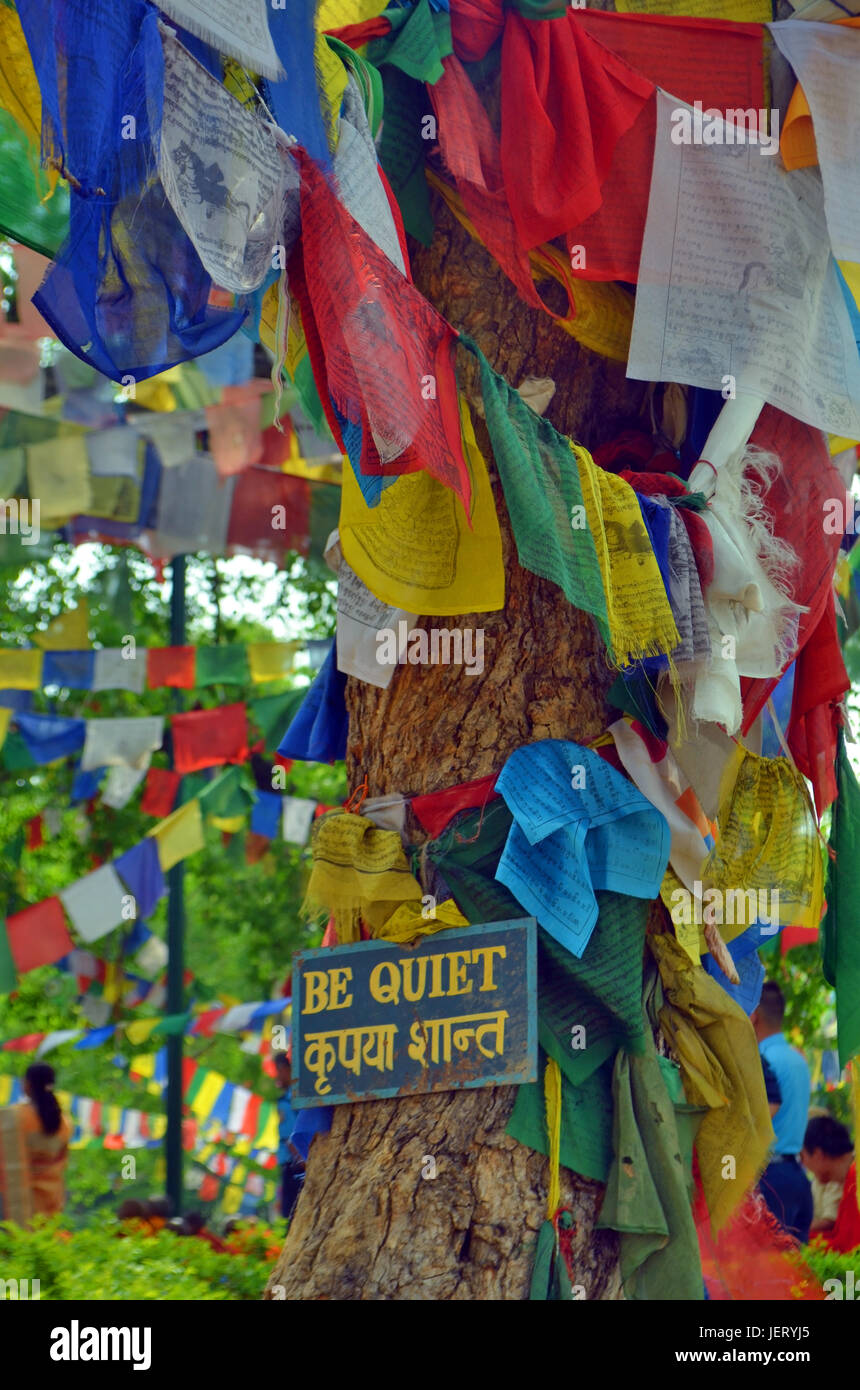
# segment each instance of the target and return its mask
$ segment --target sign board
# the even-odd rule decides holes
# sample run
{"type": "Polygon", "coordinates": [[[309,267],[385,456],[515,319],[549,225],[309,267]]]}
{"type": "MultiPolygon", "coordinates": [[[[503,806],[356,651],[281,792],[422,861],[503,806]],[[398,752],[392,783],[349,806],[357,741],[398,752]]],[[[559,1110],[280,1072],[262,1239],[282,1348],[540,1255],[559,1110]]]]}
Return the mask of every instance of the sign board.
{"type": "Polygon", "coordinates": [[[462,931],[440,931],[414,948],[380,940],[298,953],[293,959],[293,1107],[300,1108],[435,1091],[535,1081],[537,1073],[536,973],[536,922],[530,918],[471,927],[462,931]]]}

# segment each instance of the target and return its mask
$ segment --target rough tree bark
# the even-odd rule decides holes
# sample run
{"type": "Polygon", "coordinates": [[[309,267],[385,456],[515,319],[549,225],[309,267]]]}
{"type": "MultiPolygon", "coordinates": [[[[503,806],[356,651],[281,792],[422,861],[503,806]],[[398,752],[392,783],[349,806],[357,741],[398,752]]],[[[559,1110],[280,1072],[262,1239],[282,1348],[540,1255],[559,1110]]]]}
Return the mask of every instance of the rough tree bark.
{"type": "MultiPolygon", "coordinates": [[[[504,1130],[514,1102],[515,1087],[498,1087],[336,1107],[331,1133],[313,1141],[304,1189],[266,1294],[290,1300],[525,1299],[528,1295],[536,1236],[545,1213],[548,1160],[506,1137],[504,1130]],[[434,1156],[438,1177],[426,1181],[420,1172],[426,1155],[434,1156]]],[[[585,743],[607,726],[606,690],[613,679],[591,618],[570,606],[557,587],[520,568],[486,430],[473,410],[479,443],[491,473],[503,537],[507,601],[503,613],[421,620],[423,624],[484,628],[484,672],[470,677],[457,665],[400,666],[386,691],[350,679],[348,769],[351,788],[368,776],[368,796],[424,793],[497,772],[514,748],[544,738],[570,738],[585,743]]],[[[434,198],[437,232],[429,251],[412,245],[415,283],[453,326],[475,338],[493,367],[516,386],[526,376],[551,377],[558,388],[546,414],[557,428],[592,449],[643,418],[646,388],[625,379],[624,368],[591,353],[519,298],[497,266],[434,198]]],[[[620,1297],[615,1235],[594,1230],[603,1187],[562,1170],[562,1200],[576,1214],[575,1277],[590,1299],[620,1297]]],[[[474,360],[461,349],[457,374],[471,401],[479,400],[474,360]]],[[[407,825],[415,844],[425,838],[415,821],[407,825]]]]}

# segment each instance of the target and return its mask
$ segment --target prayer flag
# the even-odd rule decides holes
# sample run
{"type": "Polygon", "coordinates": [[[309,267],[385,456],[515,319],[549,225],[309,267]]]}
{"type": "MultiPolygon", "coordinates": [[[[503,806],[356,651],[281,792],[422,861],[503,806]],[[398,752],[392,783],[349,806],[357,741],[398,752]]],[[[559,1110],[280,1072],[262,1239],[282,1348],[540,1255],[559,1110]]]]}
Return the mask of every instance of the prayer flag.
{"type": "Polygon", "coordinates": [[[74,949],[74,944],[68,932],[60,898],[50,897],[7,918],[6,927],[11,954],[17,971],[22,974],[43,965],[54,962],[74,949]]]}
{"type": "Polygon", "coordinates": [[[171,721],[175,770],[182,774],[230,762],[242,763],[247,757],[247,726],[246,707],[243,702],[212,709],[174,715],[171,721]]]}

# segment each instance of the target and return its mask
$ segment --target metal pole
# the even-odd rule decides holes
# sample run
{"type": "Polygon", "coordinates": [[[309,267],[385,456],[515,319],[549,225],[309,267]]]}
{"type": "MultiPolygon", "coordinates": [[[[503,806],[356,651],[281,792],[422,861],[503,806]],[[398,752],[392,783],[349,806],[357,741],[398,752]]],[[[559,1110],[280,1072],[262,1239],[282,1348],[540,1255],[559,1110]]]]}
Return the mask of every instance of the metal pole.
{"type": "MultiPolygon", "coordinates": [[[[182,1111],[183,1035],[167,1036],[167,1126],[165,1138],[166,1190],[176,1215],[181,1215],[183,1184],[182,1111]]],[[[167,932],[168,959],[166,1011],[170,1016],[184,1012],[184,864],[180,861],[169,870],[167,875],[168,897],[167,932]]],[[[171,646],[185,645],[185,556],[176,556],[172,562],[172,577],[170,625],[171,646]]],[[[175,696],[176,708],[182,710],[182,693],[177,690],[175,696]]],[[[171,742],[170,754],[173,765],[173,748],[171,742]]]]}

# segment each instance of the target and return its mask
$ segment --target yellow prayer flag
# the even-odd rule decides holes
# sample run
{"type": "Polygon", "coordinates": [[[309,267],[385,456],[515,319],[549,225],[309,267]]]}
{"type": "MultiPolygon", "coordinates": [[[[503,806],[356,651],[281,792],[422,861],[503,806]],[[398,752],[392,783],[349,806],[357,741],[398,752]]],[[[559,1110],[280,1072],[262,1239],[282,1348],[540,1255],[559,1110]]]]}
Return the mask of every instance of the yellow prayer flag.
{"type": "Polygon", "coordinates": [[[256,683],[282,679],[291,671],[294,657],[299,645],[296,641],[287,643],[250,643],[247,647],[248,662],[252,681],[256,683]]]}
{"type": "Polygon", "coordinates": [[[153,1018],[135,1020],[125,1024],[125,1030],[128,1040],[135,1046],[139,1045],[146,1041],[160,1021],[158,1017],[153,1018]]]}
{"type": "Polygon", "coordinates": [[[41,684],[43,653],[39,648],[23,650],[8,649],[0,650],[0,689],[37,690],[41,684]]]}
{"type": "Polygon", "coordinates": [[[2,749],[13,711],[9,708],[0,706],[0,749],[2,749]]]}
{"type": "Polygon", "coordinates": [[[380,939],[406,944],[419,936],[433,934],[444,929],[461,928],[471,925],[452,898],[436,905],[431,916],[425,916],[421,902],[402,902],[392,915],[374,935],[380,939]]]}
{"type": "Polygon", "coordinates": [[[160,413],[167,413],[176,410],[176,399],[165,372],[141,382],[136,382],[134,386],[134,399],[136,404],[160,413]]]}
{"type": "Polygon", "coordinates": [[[771,0],[719,0],[718,6],[715,0],[616,0],[616,10],[620,13],[656,14],[704,19],[713,18],[732,22],[767,23],[772,19],[771,0]]]}
{"type": "Polygon", "coordinates": [[[239,1190],[241,1190],[247,1177],[247,1166],[243,1164],[238,1164],[234,1169],[229,1180],[229,1185],[239,1190]]]}
{"type": "Polygon", "coordinates": [[[423,470],[403,475],[383,490],[377,507],[367,507],[351,466],[343,469],[340,538],[344,559],[371,592],[382,601],[407,612],[440,616],[497,611],[504,607],[504,574],[500,530],[486,464],[477,446],[467,403],[460,397],[460,413],[464,452],[470,470],[473,493],[472,528],[456,495],[423,470]]]}
{"type": "Polygon", "coordinates": [[[860,310],[860,263],[851,262],[846,260],[839,260],[837,263],[852,295],[856,305],[860,310]]]}
{"type": "Polygon", "coordinates": [[[246,818],[243,814],[232,817],[218,817],[214,816],[210,817],[212,825],[219,830],[226,833],[234,834],[241,830],[245,824],[246,818]]]}
{"type": "Polygon", "coordinates": [[[337,148],[340,109],[348,80],[347,70],[341,58],[333,51],[322,34],[318,32],[315,44],[314,61],[318,79],[322,113],[330,145],[333,151],[337,148]]]}
{"type": "Polygon", "coordinates": [[[786,168],[790,170],[816,165],[819,161],[810,107],[802,87],[799,82],[795,87],[783,121],[780,139],[780,153],[786,168]]]}
{"type": "Polygon", "coordinates": [[[229,1185],[225,1188],[221,1204],[221,1207],[225,1214],[235,1214],[240,1208],[243,1194],[240,1188],[234,1187],[229,1185]]]}
{"type": "Polygon", "coordinates": [[[225,1084],[225,1078],[217,1072],[208,1071],[195,1097],[190,1103],[190,1109],[198,1118],[202,1119],[209,1116],[217,1098],[225,1084]]]}
{"type": "MultiPolygon", "coordinates": [[[[676,922],[673,916],[672,921],[676,939],[683,948],[693,964],[699,965],[701,960],[701,951],[707,950],[702,928],[694,922],[676,922]]],[[[674,904],[672,894],[678,890],[687,891],[671,867],[667,866],[666,872],[660,888],[660,896],[671,917],[674,904]]],[[[686,902],[691,903],[690,895],[687,894],[686,902]]]]}
{"type": "Polygon", "coordinates": [[[318,31],[325,31],[360,23],[382,14],[388,4],[388,0],[319,0],[315,24],[318,31]]]}
{"type": "Polygon", "coordinates": [[[145,1054],[134,1058],[131,1064],[131,1070],[145,1079],[153,1077],[155,1066],[155,1054],[145,1054]]]}
{"type": "Polygon", "coordinates": [[[115,1003],[119,1000],[124,984],[124,973],[120,965],[115,962],[107,962],[105,968],[105,977],[103,985],[102,996],[106,1002],[115,1003]]]}
{"type": "Polygon", "coordinates": [[[159,860],[162,870],[166,872],[177,863],[204,847],[203,823],[199,799],[195,798],[160,822],[148,833],[157,840],[159,860]]]}
{"type": "Polygon", "coordinates": [[[76,607],[52,620],[44,631],[33,632],[33,642],[44,650],[61,650],[66,651],[86,649],[91,646],[89,638],[89,616],[87,599],[83,599],[76,607]]]}
{"type": "Polygon", "coordinates": [[[111,1105],[107,1107],[107,1117],[103,1121],[103,1129],[106,1134],[121,1134],[122,1130],[122,1108],[116,1105],[111,1105]]]}
{"type": "Polygon", "coordinates": [[[164,1137],[167,1129],[167,1117],[163,1113],[148,1117],[152,1135],[156,1139],[164,1137]]]}
{"type": "Polygon", "coordinates": [[[88,513],[92,499],[89,458],[85,439],[80,436],[46,440],[26,446],[28,478],[31,499],[40,503],[42,527],[53,529],[58,519],[88,513]]]}
{"type": "Polygon", "coordinates": [[[3,4],[0,8],[0,106],[9,113],[37,150],[41,143],[41,95],[30,54],[16,10],[3,4]]]}
{"type": "Polygon", "coordinates": [[[838,454],[850,448],[856,448],[860,441],[853,440],[843,436],[829,435],[828,440],[828,445],[831,456],[838,454]]]}
{"type": "Polygon", "coordinates": [[[7,1074],[0,1076],[0,1105],[5,1105],[9,1103],[12,1089],[13,1078],[7,1074]]]}
{"type": "Polygon", "coordinates": [[[261,1135],[258,1136],[256,1146],[272,1150],[276,1150],[278,1146],[278,1118],[276,1109],[273,1108],[261,1135]]]}

